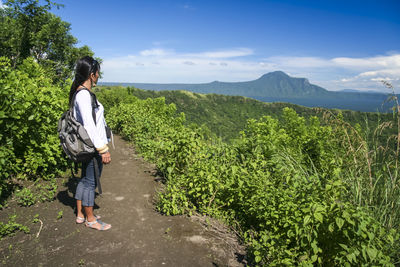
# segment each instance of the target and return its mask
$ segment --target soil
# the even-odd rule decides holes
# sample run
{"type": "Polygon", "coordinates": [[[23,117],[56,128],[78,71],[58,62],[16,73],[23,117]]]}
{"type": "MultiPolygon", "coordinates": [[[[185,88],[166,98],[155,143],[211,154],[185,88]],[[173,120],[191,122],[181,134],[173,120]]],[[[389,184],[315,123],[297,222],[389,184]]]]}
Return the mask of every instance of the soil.
{"type": "Polygon", "coordinates": [[[112,229],[105,231],[91,229],[82,224],[76,224],[74,210],[75,202],[73,195],[79,178],[73,177],[61,179],[56,199],[52,202],[40,203],[30,207],[22,207],[12,204],[0,212],[0,222],[7,222],[9,214],[17,214],[17,222],[26,225],[31,229],[29,234],[19,232],[14,236],[5,237],[0,242],[0,265],[7,266],[245,266],[244,249],[239,244],[235,235],[222,225],[208,218],[197,216],[166,216],[155,211],[154,200],[156,193],[162,186],[162,178],[158,176],[155,166],[144,161],[135,151],[133,147],[119,137],[115,135],[115,150],[111,148],[112,162],[104,167],[102,177],[103,194],[96,197],[95,214],[101,215],[103,221],[112,224],[112,229]],[[39,222],[33,223],[34,216],[38,214],[39,222]]]}

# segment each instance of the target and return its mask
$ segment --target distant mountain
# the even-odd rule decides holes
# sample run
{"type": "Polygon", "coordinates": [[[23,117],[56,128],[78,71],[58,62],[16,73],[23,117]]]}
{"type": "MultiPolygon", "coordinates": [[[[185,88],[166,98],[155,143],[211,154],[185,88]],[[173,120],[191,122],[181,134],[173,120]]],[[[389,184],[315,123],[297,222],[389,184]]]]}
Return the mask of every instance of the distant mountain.
{"type": "MultiPolygon", "coordinates": [[[[281,97],[285,98],[290,97],[325,96],[328,91],[321,87],[309,83],[307,79],[303,78],[293,78],[281,71],[275,71],[262,76],[257,80],[242,82],[223,82],[215,81],[210,83],[198,84],[160,84],[140,83],[122,84],[125,85],[132,85],[140,89],[160,91],[161,90],[185,90],[205,94],[212,93],[228,95],[233,95],[253,97],[281,97]]],[[[115,84],[109,84],[105,83],[105,85],[117,85],[115,84]]]]}
{"type": "Polygon", "coordinates": [[[294,78],[281,71],[276,71],[268,73],[253,81],[237,82],[223,82],[215,81],[210,83],[198,84],[161,84],[139,83],[101,83],[104,85],[114,85],[133,86],[140,89],[160,91],[163,90],[185,90],[197,93],[209,94],[212,93],[226,95],[233,95],[249,97],[265,102],[286,102],[311,107],[318,107],[347,109],[361,111],[388,111],[387,105],[382,106],[388,95],[379,93],[365,93],[358,91],[357,92],[329,91],[321,87],[312,84],[305,78],[294,78]]]}

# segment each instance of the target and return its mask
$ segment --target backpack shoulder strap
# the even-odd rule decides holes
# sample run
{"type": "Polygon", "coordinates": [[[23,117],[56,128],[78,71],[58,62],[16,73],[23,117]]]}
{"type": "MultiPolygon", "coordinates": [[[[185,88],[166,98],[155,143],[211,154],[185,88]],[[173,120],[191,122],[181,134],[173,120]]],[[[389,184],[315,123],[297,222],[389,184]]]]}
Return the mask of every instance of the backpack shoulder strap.
{"type": "Polygon", "coordinates": [[[96,125],[96,116],[95,109],[98,108],[99,104],[98,106],[96,95],[95,94],[85,87],[81,88],[83,89],[77,90],[76,90],[73,96],[71,103],[71,110],[73,107],[74,103],[77,93],[83,90],[87,90],[89,93],[91,97],[92,115],[93,120],[95,125],[96,125]]]}

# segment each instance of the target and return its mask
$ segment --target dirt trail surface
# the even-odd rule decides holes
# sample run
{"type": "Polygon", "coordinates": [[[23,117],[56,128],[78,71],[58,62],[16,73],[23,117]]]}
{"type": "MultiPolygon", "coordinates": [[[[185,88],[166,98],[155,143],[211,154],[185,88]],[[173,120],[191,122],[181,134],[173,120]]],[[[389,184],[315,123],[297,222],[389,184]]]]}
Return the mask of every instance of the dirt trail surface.
{"type": "Polygon", "coordinates": [[[26,208],[10,204],[10,207],[0,211],[0,221],[6,222],[9,214],[17,214],[17,222],[26,225],[31,229],[29,235],[19,232],[15,236],[3,238],[0,242],[0,265],[5,266],[191,266],[242,266],[243,250],[238,245],[233,235],[226,232],[221,227],[206,223],[204,219],[199,217],[173,216],[164,216],[155,211],[153,198],[161,183],[154,166],[146,162],[136,154],[133,148],[116,135],[115,142],[116,150],[111,149],[112,159],[111,164],[104,166],[102,178],[103,195],[96,198],[95,214],[101,215],[103,221],[112,224],[112,229],[105,231],[98,231],[75,223],[75,216],[73,208],[75,204],[73,197],[78,178],[66,178],[59,188],[56,200],[52,202],[42,203],[26,208]],[[33,223],[33,218],[37,214],[41,222],[33,223]]]}

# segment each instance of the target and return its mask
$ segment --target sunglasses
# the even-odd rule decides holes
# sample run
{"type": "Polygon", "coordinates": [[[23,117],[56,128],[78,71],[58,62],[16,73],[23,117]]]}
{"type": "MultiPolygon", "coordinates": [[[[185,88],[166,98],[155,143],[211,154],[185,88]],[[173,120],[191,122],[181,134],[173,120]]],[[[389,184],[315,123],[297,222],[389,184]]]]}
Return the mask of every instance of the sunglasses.
{"type": "Polygon", "coordinates": [[[94,73],[96,69],[97,72],[99,69],[99,64],[97,60],[93,60],[93,62],[91,64],[90,73],[94,73]]]}

